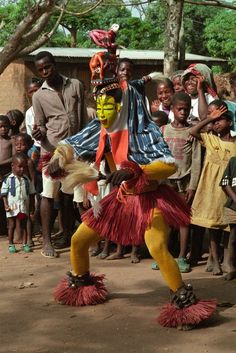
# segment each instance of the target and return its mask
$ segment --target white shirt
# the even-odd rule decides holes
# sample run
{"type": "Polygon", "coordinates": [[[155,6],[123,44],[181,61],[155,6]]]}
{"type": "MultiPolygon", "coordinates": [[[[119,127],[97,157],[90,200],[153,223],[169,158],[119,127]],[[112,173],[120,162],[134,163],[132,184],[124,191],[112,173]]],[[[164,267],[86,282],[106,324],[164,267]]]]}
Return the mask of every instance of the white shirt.
{"type": "MultiPolygon", "coordinates": [[[[193,117],[198,118],[199,118],[198,107],[198,103],[199,99],[198,97],[196,98],[191,98],[191,106],[190,115],[191,119],[189,120],[193,120],[193,117]]],[[[214,96],[213,98],[210,94],[205,93],[205,96],[207,105],[208,105],[214,100],[214,96]]]]}
{"type": "Polygon", "coordinates": [[[40,141],[36,141],[32,136],[32,133],[33,127],[35,123],[35,117],[33,109],[33,106],[32,106],[26,111],[25,116],[25,122],[27,134],[31,136],[33,138],[35,146],[40,147],[41,145],[40,141]]]}
{"type": "Polygon", "coordinates": [[[7,197],[8,203],[10,210],[6,212],[6,217],[16,217],[20,213],[24,213],[29,216],[29,195],[35,194],[35,189],[33,184],[27,176],[25,175],[19,178],[12,173],[4,180],[1,190],[1,195],[7,197]],[[14,191],[15,195],[12,195],[12,183],[14,183],[14,191]],[[28,182],[28,187],[26,186],[28,182]]]}

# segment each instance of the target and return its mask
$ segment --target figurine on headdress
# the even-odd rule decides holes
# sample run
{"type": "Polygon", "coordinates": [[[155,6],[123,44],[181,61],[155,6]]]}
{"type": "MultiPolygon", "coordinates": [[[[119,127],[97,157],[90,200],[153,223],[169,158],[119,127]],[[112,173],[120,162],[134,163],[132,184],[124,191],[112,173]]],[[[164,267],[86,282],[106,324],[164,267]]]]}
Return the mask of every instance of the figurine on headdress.
{"type": "Polygon", "coordinates": [[[118,46],[115,42],[116,35],[119,29],[119,25],[114,23],[108,31],[96,29],[89,32],[89,37],[93,40],[95,44],[106,49],[106,51],[99,52],[93,55],[89,63],[90,68],[91,72],[91,80],[94,80],[98,75],[101,81],[105,76],[105,71],[107,71],[107,75],[115,77],[115,72],[117,61],[117,56],[116,51],[118,46]]]}

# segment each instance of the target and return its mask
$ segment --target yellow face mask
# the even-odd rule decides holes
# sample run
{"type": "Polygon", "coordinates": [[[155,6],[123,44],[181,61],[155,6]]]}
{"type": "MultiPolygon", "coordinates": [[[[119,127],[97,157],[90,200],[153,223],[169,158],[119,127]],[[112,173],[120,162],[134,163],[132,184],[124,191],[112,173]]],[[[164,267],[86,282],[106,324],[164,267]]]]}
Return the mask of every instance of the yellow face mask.
{"type": "Polygon", "coordinates": [[[120,104],[115,101],[114,97],[107,95],[103,94],[105,95],[99,96],[98,97],[96,103],[97,101],[97,116],[100,121],[102,125],[105,129],[110,128],[113,123],[117,117],[117,113],[119,112],[120,108],[120,104]]]}

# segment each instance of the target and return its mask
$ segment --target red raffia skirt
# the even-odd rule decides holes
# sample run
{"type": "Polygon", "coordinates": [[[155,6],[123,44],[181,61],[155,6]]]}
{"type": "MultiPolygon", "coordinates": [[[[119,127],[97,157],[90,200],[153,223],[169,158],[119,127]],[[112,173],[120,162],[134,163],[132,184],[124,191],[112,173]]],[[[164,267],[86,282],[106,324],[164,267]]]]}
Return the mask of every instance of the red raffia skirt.
{"type": "Polygon", "coordinates": [[[161,184],[157,190],[138,194],[136,195],[126,195],[125,202],[120,202],[117,197],[118,188],[113,189],[111,193],[105,197],[100,201],[101,211],[98,217],[94,217],[93,209],[89,210],[82,215],[82,219],[84,223],[96,231],[102,238],[106,238],[116,243],[123,245],[139,245],[144,243],[144,235],[145,231],[151,224],[154,209],[159,209],[168,225],[177,229],[181,226],[187,226],[190,222],[190,208],[184,200],[178,193],[168,186],[161,184]]]}

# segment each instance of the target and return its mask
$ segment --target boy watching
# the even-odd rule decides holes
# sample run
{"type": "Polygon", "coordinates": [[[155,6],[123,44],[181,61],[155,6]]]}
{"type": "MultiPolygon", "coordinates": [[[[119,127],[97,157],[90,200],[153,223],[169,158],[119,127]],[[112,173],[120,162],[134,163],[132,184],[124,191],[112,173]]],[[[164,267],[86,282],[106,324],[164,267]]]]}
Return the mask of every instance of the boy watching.
{"type": "MultiPolygon", "coordinates": [[[[172,109],[174,116],[174,121],[162,128],[163,135],[175,159],[178,166],[177,170],[169,179],[171,186],[183,196],[190,205],[192,203],[199,179],[201,170],[201,147],[197,140],[190,138],[190,131],[191,127],[187,122],[190,113],[191,105],[191,99],[189,95],[183,92],[179,92],[174,94],[172,101],[172,109]]],[[[190,272],[190,265],[187,263],[186,258],[188,243],[189,231],[189,227],[180,227],[180,251],[178,260],[178,264],[181,272],[190,272]]]]}

